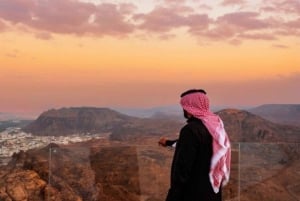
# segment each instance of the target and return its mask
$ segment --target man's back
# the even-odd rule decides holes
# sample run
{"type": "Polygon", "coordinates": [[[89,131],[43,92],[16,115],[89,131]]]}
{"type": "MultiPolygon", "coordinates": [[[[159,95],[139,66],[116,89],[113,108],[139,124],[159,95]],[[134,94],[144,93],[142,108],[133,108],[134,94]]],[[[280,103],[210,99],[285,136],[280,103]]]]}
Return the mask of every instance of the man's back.
{"type": "Polygon", "coordinates": [[[209,180],[210,163],[212,155],[212,137],[200,119],[191,118],[185,126],[181,130],[179,139],[177,143],[172,165],[171,176],[171,187],[167,197],[167,201],[221,201],[221,191],[217,194],[215,194],[209,180]]]}

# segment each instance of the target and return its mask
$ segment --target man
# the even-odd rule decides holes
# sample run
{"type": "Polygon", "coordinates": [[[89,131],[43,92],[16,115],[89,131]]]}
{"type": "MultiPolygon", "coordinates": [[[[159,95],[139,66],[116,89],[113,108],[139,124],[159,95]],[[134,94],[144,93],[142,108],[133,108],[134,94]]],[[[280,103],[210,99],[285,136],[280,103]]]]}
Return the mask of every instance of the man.
{"type": "Polygon", "coordinates": [[[209,110],[209,101],[205,91],[201,89],[193,89],[182,93],[180,103],[183,109],[185,118],[187,118],[187,123],[180,131],[179,140],[171,141],[164,138],[160,139],[159,144],[165,146],[173,146],[176,142],[176,147],[173,159],[171,171],[171,183],[166,200],[167,201],[222,201],[222,186],[226,184],[229,180],[231,153],[229,139],[225,131],[222,120],[215,114],[209,110]]]}

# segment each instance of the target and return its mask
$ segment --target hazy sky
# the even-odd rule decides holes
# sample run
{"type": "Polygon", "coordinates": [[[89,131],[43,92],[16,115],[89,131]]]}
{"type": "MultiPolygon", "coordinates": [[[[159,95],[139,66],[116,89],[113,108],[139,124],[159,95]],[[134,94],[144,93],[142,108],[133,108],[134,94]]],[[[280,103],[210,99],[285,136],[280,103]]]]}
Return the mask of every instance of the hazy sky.
{"type": "Polygon", "coordinates": [[[189,88],[205,88],[213,105],[228,105],[233,107],[244,105],[254,106],[269,103],[300,103],[300,0],[139,0],[4,0],[0,0],[0,112],[27,113],[38,113],[47,109],[74,106],[119,107],[153,107],[163,105],[173,105],[178,103],[180,93],[189,88]]]}

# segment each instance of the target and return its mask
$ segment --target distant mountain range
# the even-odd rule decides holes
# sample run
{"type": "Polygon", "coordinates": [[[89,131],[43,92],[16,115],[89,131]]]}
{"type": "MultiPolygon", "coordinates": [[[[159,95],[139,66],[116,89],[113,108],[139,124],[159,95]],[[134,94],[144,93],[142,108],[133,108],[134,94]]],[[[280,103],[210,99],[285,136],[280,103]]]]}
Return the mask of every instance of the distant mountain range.
{"type": "Polygon", "coordinates": [[[171,105],[167,106],[164,106],[148,108],[119,108],[121,107],[112,108],[112,109],[124,114],[126,114],[130,116],[133,116],[143,118],[148,118],[153,116],[157,116],[157,114],[161,114],[169,116],[181,116],[182,112],[182,110],[179,105],[171,105]]]}
{"type": "Polygon", "coordinates": [[[31,120],[35,118],[31,115],[21,115],[9,113],[4,112],[0,112],[0,121],[5,121],[20,120],[31,120]]]}
{"type": "Polygon", "coordinates": [[[21,119],[17,116],[9,113],[4,113],[0,112],[0,121],[16,120],[21,119]]]}
{"type": "Polygon", "coordinates": [[[0,121],[0,132],[1,132],[7,129],[7,128],[14,127],[23,128],[32,122],[32,120],[8,120],[4,121],[0,121]]]}
{"type": "Polygon", "coordinates": [[[178,132],[181,125],[178,120],[147,118],[140,118],[126,115],[108,108],[102,108],[83,107],[79,108],[64,108],[56,110],[50,110],[43,113],[33,122],[24,128],[22,129],[26,132],[29,132],[36,135],[47,135],[54,136],[75,134],[102,133],[111,133],[111,138],[117,140],[126,139],[131,136],[164,135],[169,135],[178,132]]]}
{"type": "Polygon", "coordinates": [[[252,113],[260,116],[266,119],[276,123],[292,125],[300,126],[300,104],[266,104],[247,110],[252,113]]]}
{"type": "MultiPolygon", "coordinates": [[[[242,106],[235,107],[236,109],[243,110],[247,111],[264,118],[275,123],[291,125],[300,126],[300,104],[265,104],[256,107],[242,106]]],[[[113,108],[113,109],[125,114],[132,116],[141,117],[153,117],[157,118],[162,117],[166,117],[176,119],[182,118],[182,110],[179,105],[173,105],[169,106],[165,106],[149,108],[144,109],[138,108],[113,108]]],[[[231,108],[227,106],[212,106],[211,110],[214,112],[217,112],[224,109],[231,108]]]]}
{"type": "MultiPolygon", "coordinates": [[[[100,133],[111,133],[110,137],[113,140],[124,140],[155,136],[170,135],[178,133],[184,122],[181,120],[174,118],[160,118],[163,116],[148,118],[141,118],[125,115],[108,108],[97,108],[84,107],[80,108],[64,108],[56,110],[50,110],[43,113],[33,122],[24,128],[23,130],[37,135],[50,135],[54,136],[75,134],[100,133]]],[[[277,124],[269,121],[251,113],[246,111],[233,109],[226,109],[217,112],[223,120],[227,131],[232,141],[237,142],[291,142],[300,141],[300,127],[277,124]]]]}
{"type": "MultiPolygon", "coordinates": [[[[121,107],[112,108],[112,109],[127,115],[139,117],[143,118],[156,117],[162,116],[162,117],[181,118],[183,114],[182,109],[179,104],[177,105],[171,105],[163,106],[148,108],[119,108],[121,107]]],[[[227,106],[212,106],[211,109],[214,112],[216,112],[223,109],[228,108],[227,106]]],[[[241,107],[243,109],[248,108],[250,107],[241,107]]]]}
{"type": "MultiPolygon", "coordinates": [[[[276,123],[292,125],[300,126],[300,104],[266,104],[255,107],[241,106],[233,107],[236,109],[245,110],[254,114],[262,117],[268,120],[276,123]]],[[[111,109],[125,115],[133,117],[146,118],[169,118],[182,120],[182,108],[178,105],[168,105],[166,106],[161,106],[149,108],[130,108],[112,107],[111,109]]],[[[0,112],[0,121],[23,120],[32,120],[36,118],[32,116],[27,116],[0,112]]],[[[226,106],[212,106],[211,109],[214,113],[224,109],[233,108],[226,106]]]]}
{"type": "Polygon", "coordinates": [[[257,115],[255,115],[247,111],[240,110],[234,109],[226,109],[218,112],[217,113],[222,119],[224,122],[225,128],[232,141],[237,142],[300,142],[300,127],[289,125],[284,125],[271,122],[257,115]]]}

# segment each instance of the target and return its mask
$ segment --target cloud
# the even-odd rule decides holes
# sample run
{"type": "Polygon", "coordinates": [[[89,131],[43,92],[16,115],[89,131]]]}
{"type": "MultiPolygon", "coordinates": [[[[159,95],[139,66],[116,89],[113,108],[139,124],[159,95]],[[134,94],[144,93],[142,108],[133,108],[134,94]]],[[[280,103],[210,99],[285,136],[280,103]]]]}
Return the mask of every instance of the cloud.
{"type": "Polygon", "coordinates": [[[125,20],[125,13],[129,12],[129,10],[122,10],[124,13],[122,13],[120,9],[117,5],[111,4],[102,4],[97,7],[97,10],[95,14],[95,20],[92,26],[94,26],[95,27],[91,29],[92,34],[94,32],[99,34],[120,35],[125,35],[133,32],[134,30],[134,26],[125,20]]]}
{"type": "Polygon", "coordinates": [[[290,48],[288,46],[279,44],[275,44],[271,46],[277,48],[281,49],[285,49],[290,48]]]}
{"type": "Polygon", "coordinates": [[[200,6],[199,4],[199,9],[204,10],[210,10],[208,11],[212,10],[212,6],[211,8],[210,6],[205,4],[201,4],[200,6]]]}
{"type": "Polygon", "coordinates": [[[228,13],[223,15],[219,17],[214,21],[210,20],[211,28],[204,30],[199,31],[201,32],[190,32],[193,34],[198,34],[198,36],[202,36],[207,37],[211,39],[218,40],[231,40],[235,38],[246,39],[260,39],[265,40],[276,39],[271,34],[255,33],[249,33],[254,31],[259,32],[269,28],[270,26],[269,22],[263,19],[259,19],[260,15],[256,12],[236,12],[232,13],[228,13]]]}
{"type": "Polygon", "coordinates": [[[185,0],[164,0],[166,4],[167,3],[170,3],[181,4],[185,2],[185,0]]]}
{"type": "Polygon", "coordinates": [[[244,4],[246,2],[243,0],[223,0],[221,4],[221,5],[225,6],[240,5],[240,6],[244,4]]]}
{"type": "Polygon", "coordinates": [[[176,37],[176,35],[172,34],[165,33],[167,34],[162,34],[158,37],[162,40],[168,40],[176,37]]]}
{"type": "Polygon", "coordinates": [[[205,14],[195,14],[188,16],[186,22],[187,20],[187,24],[189,27],[189,31],[192,33],[198,33],[196,32],[200,30],[204,30],[208,29],[209,25],[213,20],[209,18],[209,16],[205,14]]]}
{"type": "Polygon", "coordinates": [[[187,25],[187,18],[183,15],[182,15],[180,11],[184,12],[188,11],[186,9],[182,10],[181,11],[178,7],[177,9],[177,13],[173,8],[161,7],[157,7],[149,13],[145,14],[138,14],[134,16],[134,19],[141,22],[139,26],[140,29],[146,30],[152,32],[167,32],[172,30],[173,29],[182,27],[187,25]]]}
{"type": "Polygon", "coordinates": [[[120,13],[125,14],[130,14],[134,13],[137,9],[137,7],[135,5],[127,3],[122,3],[124,4],[120,4],[119,7],[120,13]]]}
{"type": "Polygon", "coordinates": [[[299,37],[300,33],[300,16],[299,18],[290,20],[285,22],[283,22],[279,25],[278,29],[273,32],[276,34],[282,36],[290,36],[299,37]]]}
{"type": "Polygon", "coordinates": [[[71,34],[79,36],[86,35],[91,35],[100,37],[106,35],[117,37],[136,36],[136,34],[143,34],[146,36],[156,34],[162,39],[167,39],[170,37],[176,37],[174,30],[184,28],[192,36],[198,39],[203,37],[212,40],[223,40],[233,44],[237,44],[245,40],[279,40],[279,36],[298,36],[300,31],[300,1],[296,0],[262,0],[261,4],[256,4],[257,8],[246,8],[247,0],[224,0],[220,2],[222,6],[211,3],[204,4],[200,4],[196,1],[169,0],[161,1],[154,0],[156,6],[149,12],[143,12],[137,8],[138,6],[132,3],[105,3],[93,4],[92,1],[67,0],[0,0],[0,32],[9,27],[28,27],[36,32],[35,36],[40,39],[50,39],[52,33],[63,34],[71,34]],[[221,11],[216,15],[216,9],[221,11]],[[229,11],[227,6],[231,6],[229,11]]]}
{"type": "Polygon", "coordinates": [[[0,17],[4,19],[13,23],[23,22],[27,22],[31,20],[30,12],[34,6],[34,1],[32,0],[23,1],[21,0],[2,0],[0,3],[0,17]]]}
{"type": "Polygon", "coordinates": [[[278,1],[270,1],[272,5],[272,6],[276,8],[277,12],[280,11],[289,14],[293,13],[298,14],[300,13],[300,1],[296,0],[280,0],[278,1]]]}
{"type": "Polygon", "coordinates": [[[26,24],[32,27],[42,30],[47,31],[58,33],[71,33],[80,34],[85,32],[88,25],[88,20],[90,15],[96,10],[96,6],[92,4],[79,2],[68,0],[60,1],[62,0],[54,0],[48,1],[42,0],[44,1],[37,1],[34,7],[31,11],[34,12],[30,15],[32,16],[31,20],[26,24]]]}
{"type": "Polygon", "coordinates": [[[241,34],[236,37],[247,39],[258,40],[277,40],[277,39],[273,34],[263,33],[259,33],[255,34],[241,34]]]}
{"type": "Polygon", "coordinates": [[[42,33],[37,33],[35,34],[36,38],[44,40],[48,40],[52,39],[52,35],[50,33],[46,32],[40,32],[42,33]]]}
{"type": "Polygon", "coordinates": [[[292,20],[286,23],[286,25],[290,28],[296,29],[300,29],[300,16],[298,19],[292,20]]]}
{"type": "Polygon", "coordinates": [[[0,31],[4,31],[6,29],[6,25],[0,20],[0,31]]]}
{"type": "Polygon", "coordinates": [[[218,18],[217,23],[220,24],[227,24],[235,27],[240,29],[247,30],[254,30],[268,28],[269,24],[266,22],[260,19],[257,18],[260,17],[260,14],[256,12],[233,12],[235,13],[231,13],[225,14],[225,15],[218,18]]]}
{"type": "Polygon", "coordinates": [[[124,18],[134,10],[134,5],[128,4],[120,4],[120,5],[104,3],[99,5],[71,0],[41,0],[37,1],[31,0],[2,0],[0,4],[0,17],[5,20],[14,24],[20,23],[36,29],[42,31],[64,34],[74,34],[81,35],[86,33],[90,33],[98,35],[125,35],[132,32],[134,29],[133,25],[124,18]],[[95,18],[91,21],[91,17],[95,18]]]}

